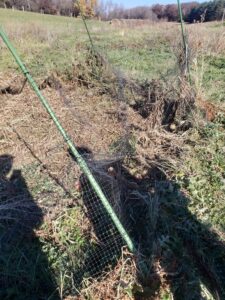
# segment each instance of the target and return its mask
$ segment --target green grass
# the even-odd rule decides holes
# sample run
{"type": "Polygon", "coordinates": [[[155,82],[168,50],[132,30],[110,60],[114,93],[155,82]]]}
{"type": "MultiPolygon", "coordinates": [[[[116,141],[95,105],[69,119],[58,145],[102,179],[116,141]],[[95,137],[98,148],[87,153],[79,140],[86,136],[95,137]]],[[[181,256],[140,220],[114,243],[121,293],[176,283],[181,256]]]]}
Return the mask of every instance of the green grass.
{"type": "MultiPolygon", "coordinates": [[[[8,34],[12,42],[33,76],[41,78],[55,71],[61,74],[66,72],[71,73],[74,66],[78,61],[84,63],[85,55],[90,44],[82,20],[73,18],[45,15],[0,9],[0,23],[8,34]]],[[[108,23],[104,23],[93,20],[88,20],[87,23],[96,46],[103,55],[115,66],[120,68],[127,76],[143,80],[158,78],[171,74],[175,74],[177,70],[176,60],[173,50],[174,41],[179,33],[179,28],[175,26],[165,29],[161,26],[138,28],[120,28],[116,29],[108,23]]],[[[224,92],[225,80],[223,64],[223,57],[205,56],[204,72],[202,82],[207,98],[214,101],[224,101],[224,92]]],[[[18,68],[7,50],[3,48],[0,54],[0,71],[7,71],[14,70],[18,68]]]]}
{"type": "Polygon", "coordinates": [[[215,57],[207,57],[206,60],[206,69],[203,76],[203,87],[207,94],[207,98],[218,103],[221,102],[225,102],[225,57],[223,56],[217,56],[215,57]]]}
{"type": "MultiPolygon", "coordinates": [[[[73,18],[44,15],[33,13],[26,13],[15,11],[7,11],[0,9],[0,23],[17,49],[22,59],[30,70],[33,76],[43,76],[54,71],[62,73],[71,66],[77,57],[76,45],[84,40],[87,44],[88,39],[85,34],[82,22],[73,18]]],[[[16,68],[16,66],[11,56],[8,51],[4,49],[1,53],[0,70],[5,71],[16,68]]]]}
{"type": "Polygon", "coordinates": [[[114,65],[118,67],[122,68],[126,75],[135,78],[144,79],[148,78],[151,79],[155,78],[159,78],[163,75],[165,76],[168,71],[169,67],[174,67],[174,56],[167,50],[163,48],[157,49],[148,49],[138,48],[134,49],[130,48],[120,50],[120,49],[107,52],[110,62],[114,65]],[[165,69],[165,61],[169,62],[165,69]]]}
{"type": "MultiPolygon", "coordinates": [[[[61,73],[70,70],[75,62],[84,60],[87,47],[90,45],[82,20],[73,18],[43,15],[32,13],[13,11],[0,9],[0,17],[1,23],[11,39],[21,57],[31,71],[34,76],[41,77],[54,71],[61,73]]],[[[135,78],[150,78],[159,77],[175,66],[175,58],[171,51],[170,46],[166,40],[160,37],[160,34],[155,36],[153,40],[149,39],[149,35],[147,29],[142,31],[135,29],[131,35],[131,29],[123,36],[119,35],[115,29],[112,29],[108,23],[103,24],[96,21],[87,21],[90,30],[94,41],[100,52],[108,58],[109,62],[119,67],[128,75],[135,78]]],[[[16,66],[7,50],[1,51],[0,70],[5,71],[16,68],[16,66]]]]}
{"type": "Polygon", "coordinates": [[[190,137],[190,141],[195,145],[189,148],[189,155],[185,164],[186,168],[186,174],[182,173],[177,175],[177,180],[181,180],[183,187],[188,191],[190,198],[189,208],[198,218],[204,222],[215,226],[224,232],[225,228],[225,197],[224,199],[225,191],[225,161],[224,157],[225,151],[225,135],[224,116],[221,120],[217,120],[215,123],[209,124],[202,128],[195,129],[190,137]]]}
{"type": "Polygon", "coordinates": [[[224,283],[225,277],[225,258],[224,254],[225,248],[224,242],[225,220],[225,161],[224,157],[225,153],[225,119],[224,115],[220,115],[213,123],[209,123],[204,126],[198,126],[191,130],[189,134],[187,143],[189,148],[182,157],[182,166],[174,174],[174,192],[166,191],[159,223],[161,226],[159,231],[163,232],[163,237],[167,236],[165,244],[166,267],[171,268],[166,262],[174,260],[181,266],[180,275],[185,280],[174,279],[171,285],[174,295],[180,299],[189,299],[190,292],[194,300],[199,298],[199,292],[204,299],[216,299],[216,289],[223,299],[225,295],[224,283]]]}
{"type": "Polygon", "coordinates": [[[182,162],[177,170],[172,172],[172,178],[159,181],[156,186],[158,190],[160,208],[158,214],[157,224],[155,230],[155,240],[154,244],[158,246],[158,253],[155,249],[155,256],[159,255],[160,263],[164,271],[171,275],[167,275],[171,293],[174,299],[216,299],[216,290],[221,296],[222,300],[225,295],[224,281],[225,279],[225,247],[224,242],[225,220],[225,161],[224,156],[225,152],[225,119],[223,115],[212,123],[191,129],[188,135],[187,143],[188,147],[181,157],[182,162]]]}

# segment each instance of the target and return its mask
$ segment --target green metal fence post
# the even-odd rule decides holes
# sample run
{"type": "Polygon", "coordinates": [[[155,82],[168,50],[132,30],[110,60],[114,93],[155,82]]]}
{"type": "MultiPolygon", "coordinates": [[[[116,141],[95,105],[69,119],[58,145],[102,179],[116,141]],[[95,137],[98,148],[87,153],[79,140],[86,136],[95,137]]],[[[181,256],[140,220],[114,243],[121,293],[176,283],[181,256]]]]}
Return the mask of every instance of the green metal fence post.
{"type": "Polygon", "coordinates": [[[180,0],[177,0],[178,6],[178,11],[180,19],[181,26],[181,30],[182,36],[183,44],[185,55],[186,62],[187,66],[187,69],[189,81],[191,84],[190,69],[188,59],[187,54],[188,56],[188,49],[186,40],[185,36],[184,27],[183,17],[181,5],[180,0]]]}

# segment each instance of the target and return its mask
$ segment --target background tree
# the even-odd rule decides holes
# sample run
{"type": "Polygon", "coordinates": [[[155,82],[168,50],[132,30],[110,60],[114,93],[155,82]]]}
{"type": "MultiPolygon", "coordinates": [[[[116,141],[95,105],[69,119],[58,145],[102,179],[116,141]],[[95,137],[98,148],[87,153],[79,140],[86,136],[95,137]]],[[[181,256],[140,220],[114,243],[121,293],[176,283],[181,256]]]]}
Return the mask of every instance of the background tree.
{"type": "Polygon", "coordinates": [[[75,10],[76,8],[79,12],[79,14],[83,14],[82,15],[89,18],[95,16],[95,11],[97,7],[97,0],[78,0],[74,2],[75,10]]]}

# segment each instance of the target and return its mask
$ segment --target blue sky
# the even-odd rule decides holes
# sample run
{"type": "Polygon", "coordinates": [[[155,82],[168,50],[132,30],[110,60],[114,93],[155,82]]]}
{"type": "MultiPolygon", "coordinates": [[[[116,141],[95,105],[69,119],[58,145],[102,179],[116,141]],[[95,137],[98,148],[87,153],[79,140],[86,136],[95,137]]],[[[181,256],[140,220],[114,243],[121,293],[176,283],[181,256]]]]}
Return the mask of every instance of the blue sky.
{"type": "MultiPolygon", "coordinates": [[[[115,3],[123,5],[123,7],[128,8],[134,7],[137,6],[147,5],[151,6],[151,5],[159,3],[160,4],[166,4],[177,3],[176,0],[149,0],[151,1],[143,0],[113,0],[113,3],[115,3]]],[[[191,1],[185,0],[180,0],[184,3],[185,2],[189,2],[191,1]]]]}

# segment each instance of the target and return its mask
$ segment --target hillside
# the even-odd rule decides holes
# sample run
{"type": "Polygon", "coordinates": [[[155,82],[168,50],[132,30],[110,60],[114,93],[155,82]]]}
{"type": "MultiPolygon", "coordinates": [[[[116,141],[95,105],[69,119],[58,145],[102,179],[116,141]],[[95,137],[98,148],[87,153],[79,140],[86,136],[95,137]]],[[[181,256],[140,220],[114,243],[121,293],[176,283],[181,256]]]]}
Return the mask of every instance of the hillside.
{"type": "Polygon", "coordinates": [[[138,256],[130,253],[115,228],[96,194],[35,94],[24,78],[5,45],[0,40],[0,98],[2,104],[0,110],[0,281],[0,299],[7,299],[171,299],[224,299],[225,254],[225,158],[225,45],[224,26],[219,22],[187,25],[190,72],[191,83],[185,74],[185,64],[179,23],[155,23],[118,20],[110,23],[93,20],[86,21],[94,43],[94,53],[81,19],[0,9],[0,24],[9,37],[22,59],[89,167],[125,228],[140,252],[138,256]],[[139,265],[139,259],[147,266],[147,274],[139,265]]]}

